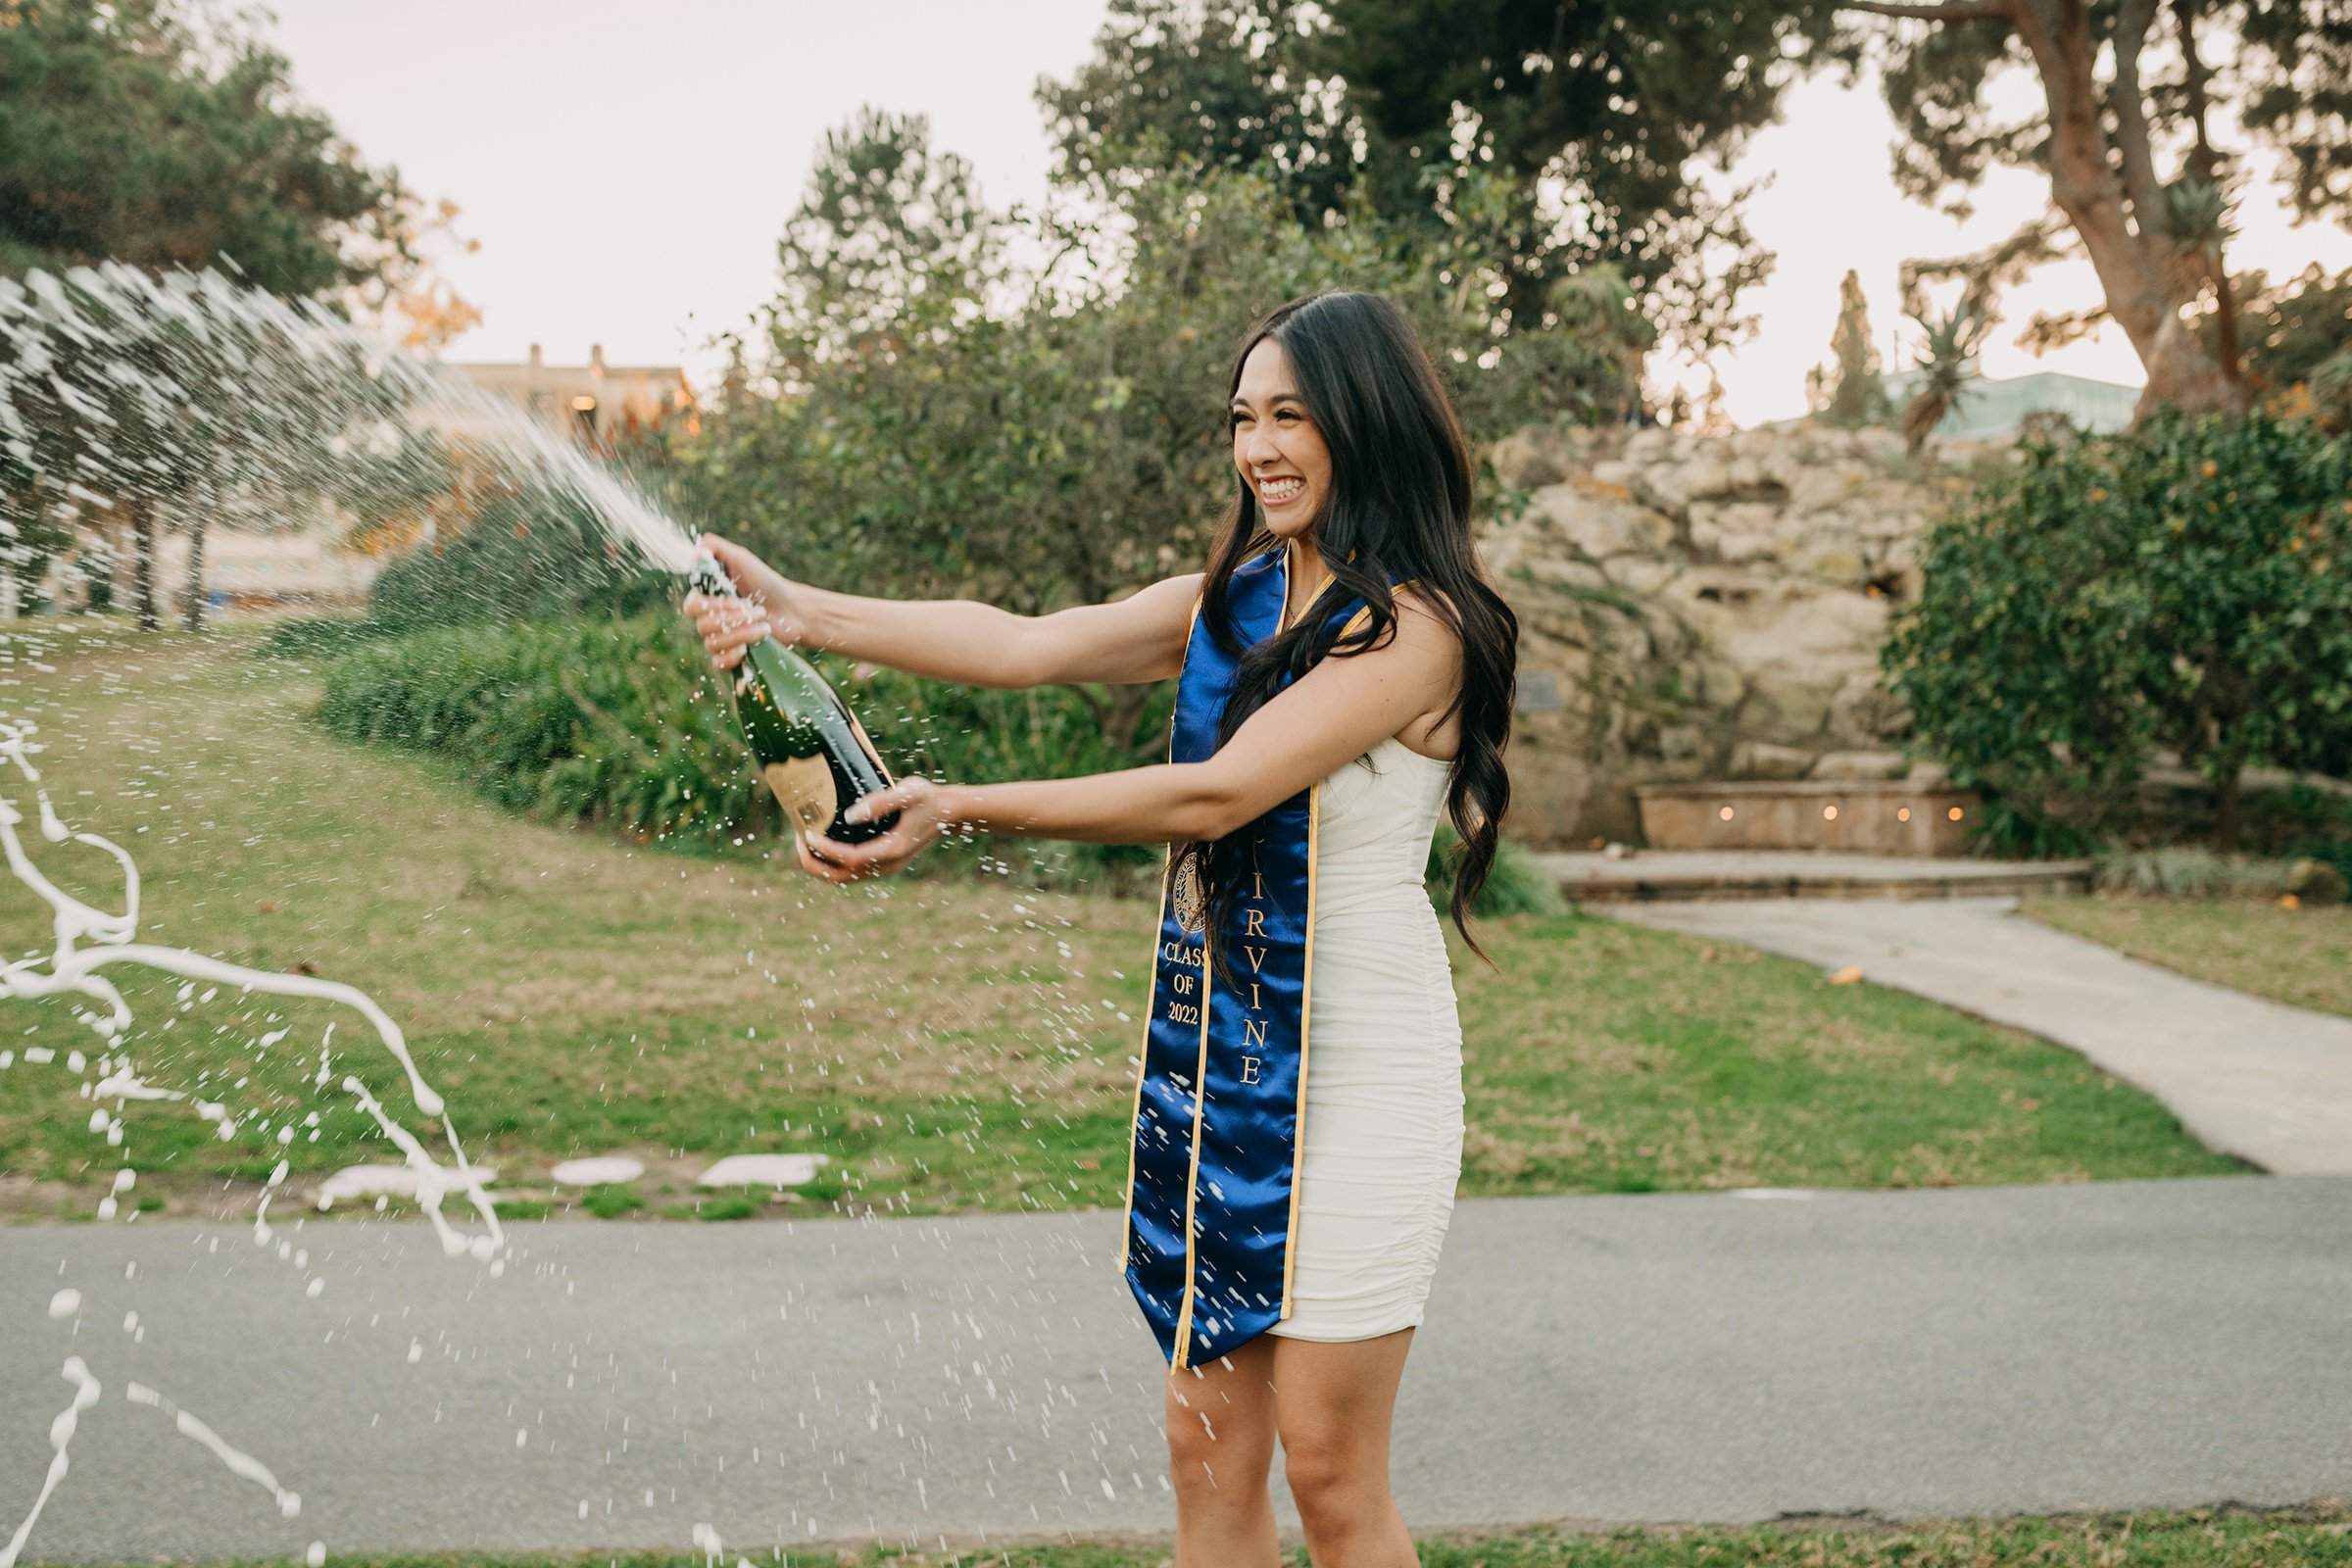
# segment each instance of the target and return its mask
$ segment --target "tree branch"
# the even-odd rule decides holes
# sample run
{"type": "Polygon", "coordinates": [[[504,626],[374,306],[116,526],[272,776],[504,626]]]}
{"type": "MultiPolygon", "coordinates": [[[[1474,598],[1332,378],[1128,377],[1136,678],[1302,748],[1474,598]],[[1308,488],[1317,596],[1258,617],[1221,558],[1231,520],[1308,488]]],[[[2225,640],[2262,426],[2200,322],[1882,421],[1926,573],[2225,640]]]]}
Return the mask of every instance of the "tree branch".
{"type": "Polygon", "coordinates": [[[2117,124],[2117,146],[2140,242],[2161,254],[2170,250],[2174,242],[2167,229],[2160,181],[2153,163],[2152,139],[2139,73],[2139,57],[2154,19],[2155,0],[2122,0],[2115,17],[2113,42],[2115,57],[2112,103],[2117,124]]]}
{"type": "Polygon", "coordinates": [[[1910,4],[1890,3],[1886,0],[1835,0],[1839,9],[1854,10],[1888,18],[1943,22],[1997,20],[2014,24],[2016,20],[2011,0],[1952,0],[1936,4],[1910,4]]]}

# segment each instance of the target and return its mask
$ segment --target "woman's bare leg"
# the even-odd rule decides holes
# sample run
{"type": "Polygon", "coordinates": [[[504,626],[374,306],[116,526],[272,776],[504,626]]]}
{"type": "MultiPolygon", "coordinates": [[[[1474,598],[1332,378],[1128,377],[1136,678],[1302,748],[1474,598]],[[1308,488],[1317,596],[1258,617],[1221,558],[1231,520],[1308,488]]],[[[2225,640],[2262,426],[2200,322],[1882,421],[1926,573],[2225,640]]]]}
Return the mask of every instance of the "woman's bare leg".
{"type": "Polygon", "coordinates": [[[1374,1340],[1332,1344],[1273,1338],[1274,1410],[1289,1485],[1303,1522],[1312,1568],[1417,1568],[1418,1556],[1390,1494],[1389,1473],[1391,1431],[1396,1395],[1413,1332],[1409,1328],[1374,1340]]]}
{"type": "Polygon", "coordinates": [[[1171,1482],[1177,1498],[1176,1568],[1279,1568],[1280,1548],[1267,1481],[1276,1439],[1275,1397],[1271,1381],[1276,1342],[1262,1335],[1227,1355],[1197,1369],[1171,1371],[1164,1390],[1171,1482]]]}

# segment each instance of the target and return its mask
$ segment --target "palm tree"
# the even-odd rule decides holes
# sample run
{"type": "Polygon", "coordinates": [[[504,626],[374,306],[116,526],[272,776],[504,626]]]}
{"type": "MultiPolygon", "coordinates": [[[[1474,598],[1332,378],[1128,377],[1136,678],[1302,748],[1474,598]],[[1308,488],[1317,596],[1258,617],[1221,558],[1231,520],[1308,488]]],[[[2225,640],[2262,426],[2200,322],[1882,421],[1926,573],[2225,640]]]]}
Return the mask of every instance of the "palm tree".
{"type": "Polygon", "coordinates": [[[1910,318],[1926,332],[1926,342],[1916,364],[1924,378],[1902,411],[1899,423],[1910,452],[1917,453],[1956,402],[1992,320],[1973,289],[1954,310],[1932,318],[1917,313],[1910,318]]]}

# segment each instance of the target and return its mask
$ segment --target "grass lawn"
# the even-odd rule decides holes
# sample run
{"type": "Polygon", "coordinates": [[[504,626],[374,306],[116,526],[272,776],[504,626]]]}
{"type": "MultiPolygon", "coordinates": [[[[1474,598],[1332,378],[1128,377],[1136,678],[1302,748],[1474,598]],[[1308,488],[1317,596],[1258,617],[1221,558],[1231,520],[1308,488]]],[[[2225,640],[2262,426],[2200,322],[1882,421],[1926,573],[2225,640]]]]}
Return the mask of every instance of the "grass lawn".
{"type": "MultiPolygon", "coordinates": [[[[723,1152],[825,1152],[835,1163],[781,1203],[957,1209],[1117,1203],[1152,913],[1144,904],[974,881],[902,881],[836,891],[757,858],[692,858],[583,830],[521,821],[476,800],[449,770],[326,740],[306,722],[316,672],[252,656],[250,633],[140,639],[105,629],[15,640],[0,673],[0,711],[39,723],[51,799],[72,822],[130,848],[145,876],[142,938],[270,969],[306,969],[367,990],[402,1024],[464,1137],[521,1200],[575,1206],[544,1184],[548,1166],[572,1154],[632,1152],[650,1168],[639,1189],[598,1193],[577,1207],[604,1215],[738,1217],[759,1207],[742,1195],[694,1196],[691,1175],[723,1152]]],[[[1484,934],[1497,970],[1455,950],[1467,1046],[1471,1128],[1464,1189],[1475,1193],[1981,1183],[2208,1174],[2244,1168],[2196,1146],[2158,1105],[2068,1053],[1889,991],[1827,985],[1807,966],[1593,918],[1492,922],[1484,934]]],[[[121,1149],[89,1129],[98,1042],[60,1002],[10,1004],[0,1024],[0,1211],[23,1217],[85,1216],[119,1165],[136,1166],[140,1202],[190,1215],[250,1207],[250,1189],[282,1157],[302,1176],[395,1154],[334,1085],[356,1071],[412,1126],[415,1108],[362,1019],[327,1004],[220,995],[116,969],[138,1014],[127,1054],[146,1081],[225,1102],[238,1125],[229,1142],[180,1104],[132,1105],[121,1149]]],[[[111,862],[88,849],[32,844],[36,862],[108,906],[120,900],[111,862]]],[[[47,913],[14,879],[0,879],[0,944],[16,958],[47,950],[47,913]]]]}
{"type": "Polygon", "coordinates": [[[2308,1009],[2352,1016],[2352,905],[2285,908],[2271,901],[2173,899],[2142,895],[2101,894],[2084,897],[2038,897],[2021,901],[2020,912],[2053,927],[2096,941],[2137,958],[2205,981],[2308,1009]]]}
{"type": "MultiPolygon", "coordinates": [[[[2209,1509],[2089,1516],[1948,1521],[1883,1527],[1842,1523],[1830,1529],[1791,1523],[1743,1529],[1624,1528],[1603,1532],[1575,1532],[1545,1527],[1505,1533],[1427,1537],[1418,1543],[1423,1568],[2333,1568],[2352,1563],[2352,1509],[2331,1505],[2260,1512],[2209,1509]]],[[[1129,1544],[1105,1542],[940,1551],[880,1547],[846,1552],[759,1550],[750,1561],[778,1568],[1163,1568],[1172,1560],[1166,1544],[1129,1544]]],[[[574,1556],[440,1554],[329,1558],[345,1568],[706,1568],[701,1555],[593,1553],[574,1556]]],[[[1297,1546],[1284,1555],[1285,1568],[1305,1568],[1306,1553],[1297,1546]]]]}

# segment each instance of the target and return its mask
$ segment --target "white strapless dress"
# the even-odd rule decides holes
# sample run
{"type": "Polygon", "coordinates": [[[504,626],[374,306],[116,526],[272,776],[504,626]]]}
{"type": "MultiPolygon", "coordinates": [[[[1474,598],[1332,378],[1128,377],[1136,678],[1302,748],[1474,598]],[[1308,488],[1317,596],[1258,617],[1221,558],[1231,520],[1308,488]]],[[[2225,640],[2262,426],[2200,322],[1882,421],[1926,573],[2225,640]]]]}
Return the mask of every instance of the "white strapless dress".
{"type": "Polygon", "coordinates": [[[1302,1142],[1288,1315],[1268,1332],[1312,1341],[1361,1341],[1419,1324],[1453,1205],[1464,1137],[1461,1040],[1448,957],[1423,880],[1431,839],[1444,803],[1447,766],[1391,738],[1323,781],[1320,805],[1306,1070],[1299,1133],[1302,1142]]]}

